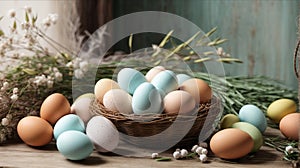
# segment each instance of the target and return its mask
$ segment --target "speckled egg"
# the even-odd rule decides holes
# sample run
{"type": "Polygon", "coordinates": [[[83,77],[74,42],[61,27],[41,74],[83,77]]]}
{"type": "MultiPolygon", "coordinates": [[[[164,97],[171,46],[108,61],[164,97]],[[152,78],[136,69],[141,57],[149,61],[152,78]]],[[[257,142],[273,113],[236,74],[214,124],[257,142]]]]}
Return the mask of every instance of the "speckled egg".
{"type": "Polygon", "coordinates": [[[86,125],[89,120],[94,114],[90,111],[90,107],[91,103],[95,98],[95,95],[92,93],[87,93],[78,97],[73,103],[71,107],[71,113],[73,113],[77,115],[82,119],[85,124],[86,125]]]}
{"type": "Polygon", "coordinates": [[[46,120],[52,124],[53,126],[57,121],[58,119],[65,115],[70,113],[70,105],[68,101],[65,97],[65,96],[59,93],[54,93],[47,97],[43,102],[40,109],[40,117],[46,120]]]}
{"type": "Polygon", "coordinates": [[[107,108],[114,111],[117,111],[123,114],[129,114],[133,113],[132,108],[132,96],[130,95],[125,91],[121,89],[112,89],[105,94],[103,100],[103,105],[107,108]]]}
{"type": "Polygon", "coordinates": [[[102,79],[100,79],[96,84],[94,88],[94,93],[96,98],[99,103],[103,104],[103,98],[106,92],[107,92],[112,89],[120,89],[120,87],[117,82],[114,81],[110,79],[104,78],[102,79]]]}
{"type": "Polygon", "coordinates": [[[102,116],[94,116],[88,123],[86,130],[87,135],[91,140],[95,146],[97,151],[102,152],[107,152],[112,151],[118,146],[119,142],[119,133],[115,126],[111,121],[106,118],[102,116]]]}
{"type": "Polygon", "coordinates": [[[120,87],[122,89],[126,91],[130,94],[133,94],[137,87],[141,84],[147,81],[144,75],[140,72],[134,69],[130,68],[124,68],[120,70],[117,76],[117,80],[120,87]]]}

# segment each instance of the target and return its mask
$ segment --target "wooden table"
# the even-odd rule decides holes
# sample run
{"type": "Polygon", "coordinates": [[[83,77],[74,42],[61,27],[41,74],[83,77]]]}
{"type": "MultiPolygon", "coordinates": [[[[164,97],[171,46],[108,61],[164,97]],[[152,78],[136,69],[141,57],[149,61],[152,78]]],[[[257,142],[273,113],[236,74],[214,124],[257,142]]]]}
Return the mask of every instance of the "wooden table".
{"type": "MultiPolygon", "coordinates": [[[[0,167],[53,167],[57,168],[62,167],[126,167],[134,168],[147,167],[193,167],[226,168],[235,167],[233,168],[242,167],[255,167],[274,168],[278,167],[283,168],[290,168],[291,164],[285,161],[282,161],[282,153],[266,146],[263,146],[258,152],[251,156],[248,156],[236,162],[230,162],[215,157],[209,152],[209,163],[201,163],[198,159],[180,160],[175,160],[164,162],[158,162],[150,158],[133,158],[118,156],[111,154],[102,154],[95,152],[88,158],[82,161],[70,161],[66,159],[58,152],[54,143],[53,143],[41,148],[32,148],[20,142],[11,142],[0,146],[0,167]]],[[[281,134],[276,130],[268,128],[265,135],[281,134]]],[[[162,154],[161,155],[168,157],[172,157],[172,152],[175,150],[173,149],[162,154]]]]}

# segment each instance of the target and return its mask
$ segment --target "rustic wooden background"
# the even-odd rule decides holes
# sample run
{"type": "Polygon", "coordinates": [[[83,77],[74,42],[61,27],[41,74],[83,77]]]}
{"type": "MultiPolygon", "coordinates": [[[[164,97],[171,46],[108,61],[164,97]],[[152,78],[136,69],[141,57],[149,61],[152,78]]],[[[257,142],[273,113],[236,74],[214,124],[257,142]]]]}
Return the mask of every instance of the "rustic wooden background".
{"type": "MultiPolygon", "coordinates": [[[[146,10],[166,11],[186,18],[199,26],[205,33],[217,25],[218,31],[215,35],[229,39],[229,42],[223,45],[224,49],[233,56],[239,58],[244,61],[245,64],[225,65],[225,70],[228,75],[240,75],[244,76],[263,75],[280,81],[293,89],[297,89],[297,81],[293,71],[293,52],[296,44],[300,2],[299,0],[134,0],[128,1],[118,0],[114,0],[113,4],[114,18],[128,13],[146,10]]],[[[156,35],[135,38],[134,46],[138,47],[152,46],[148,43],[154,43],[160,40],[162,36],[156,35]]],[[[122,49],[126,48],[127,44],[126,38],[120,45],[122,49]]]]}

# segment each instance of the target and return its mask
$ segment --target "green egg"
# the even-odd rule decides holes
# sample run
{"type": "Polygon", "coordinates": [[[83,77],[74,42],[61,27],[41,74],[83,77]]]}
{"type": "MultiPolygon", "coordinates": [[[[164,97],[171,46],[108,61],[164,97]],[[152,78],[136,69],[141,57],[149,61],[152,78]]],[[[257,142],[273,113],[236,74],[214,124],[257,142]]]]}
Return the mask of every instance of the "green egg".
{"type": "Polygon", "coordinates": [[[252,151],[250,152],[257,152],[263,144],[263,137],[259,129],[253,125],[249,123],[245,122],[237,122],[232,125],[233,128],[236,128],[241,130],[249,134],[253,140],[254,141],[254,145],[252,151]]]}
{"type": "Polygon", "coordinates": [[[237,116],[233,114],[228,114],[226,115],[222,118],[222,119],[220,123],[220,128],[223,129],[229,128],[235,123],[240,121],[238,117],[239,116],[237,116]]]}

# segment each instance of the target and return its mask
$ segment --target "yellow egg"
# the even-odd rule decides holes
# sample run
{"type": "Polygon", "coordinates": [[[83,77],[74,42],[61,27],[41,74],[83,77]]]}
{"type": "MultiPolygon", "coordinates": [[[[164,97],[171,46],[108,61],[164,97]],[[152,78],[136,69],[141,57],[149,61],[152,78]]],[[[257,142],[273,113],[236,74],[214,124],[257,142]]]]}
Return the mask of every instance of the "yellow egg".
{"type": "Polygon", "coordinates": [[[234,128],[229,128],[220,131],[215,134],[211,139],[210,143],[210,147],[213,153],[217,156],[224,159],[237,159],[245,156],[250,153],[253,148],[254,144],[253,140],[249,134],[241,130],[234,128]]]}
{"type": "Polygon", "coordinates": [[[289,114],[282,118],[281,122],[280,120],[280,125],[279,125],[281,133],[286,137],[289,139],[294,140],[299,140],[300,132],[300,113],[291,113],[293,114],[289,114]]]}
{"type": "Polygon", "coordinates": [[[120,88],[117,82],[114,81],[110,79],[104,78],[102,79],[101,79],[97,82],[95,86],[94,91],[95,96],[99,103],[103,104],[103,98],[106,92],[107,92],[112,89],[120,89],[120,88]]]}
{"type": "Polygon", "coordinates": [[[222,119],[220,122],[220,127],[221,129],[230,128],[233,124],[238,122],[240,121],[238,116],[237,116],[233,114],[226,114],[222,119]]]}
{"type": "Polygon", "coordinates": [[[46,120],[52,124],[53,126],[57,121],[59,119],[63,116],[70,113],[71,109],[70,110],[70,105],[68,101],[65,97],[65,96],[59,93],[54,93],[46,98],[42,104],[40,110],[40,117],[46,120]]]}
{"type": "Polygon", "coordinates": [[[180,113],[181,114],[185,114],[190,112],[195,108],[196,104],[196,103],[194,99],[191,94],[188,93],[188,92],[177,90],[178,91],[173,91],[167,94],[164,99],[164,109],[165,113],[170,114],[176,114],[180,113]]]}
{"type": "Polygon", "coordinates": [[[181,86],[179,86],[179,89],[185,91],[189,92],[192,95],[196,101],[196,103],[206,103],[210,101],[212,97],[212,91],[209,85],[204,81],[200,79],[194,78],[190,79],[189,79],[183,82],[181,86]]]}
{"type": "Polygon", "coordinates": [[[293,100],[289,99],[278,99],[270,104],[267,110],[267,115],[270,119],[276,123],[279,123],[282,118],[288,114],[296,112],[297,108],[297,106],[296,104],[293,100]]]}
{"type": "Polygon", "coordinates": [[[34,116],[29,116],[20,120],[17,126],[17,131],[20,138],[27,144],[31,146],[42,146],[47,144],[50,143],[53,137],[53,129],[51,125],[48,122],[41,118],[34,116]]]}

